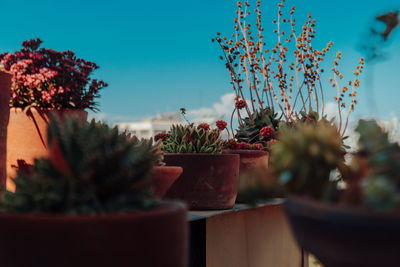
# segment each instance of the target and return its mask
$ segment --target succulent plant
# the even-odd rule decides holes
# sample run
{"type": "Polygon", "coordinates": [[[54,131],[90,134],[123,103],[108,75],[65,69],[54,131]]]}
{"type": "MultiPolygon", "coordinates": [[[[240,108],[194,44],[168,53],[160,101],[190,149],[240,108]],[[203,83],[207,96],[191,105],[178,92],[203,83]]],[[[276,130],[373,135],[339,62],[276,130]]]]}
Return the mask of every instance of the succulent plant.
{"type": "Polygon", "coordinates": [[[2,208],[8,211],[27,212],[76,213],[101,213],[140,209],[151,207],[156,203],[151,194],[146,188],[147,179],[153,168],[161,160],[161,153],[158,146],[154,146],[151,140],[139,140],[126,132],[120,133],[116,127],[112,128],[100,122],[83,122],[75,117],[62,118],[53,117],[49,125],[48,134],[49,156],[36,159],[34,165],[20,168],[15,179],[16,187],[16,193],[6,192],[2,202],[2,208]]]}
{"type": "Polygon", "coordinates": [[[248,117],[242,120],[242,122],[239,127],[235,136],[238,142],[242,142],[252,144],[256,143],[260,143],[260,142],[266,144],[269,140],[273,138],[273,136],[270,138],[264,138],[261,134],[261,130],[266,127],[271,127],[275,131],[278,129],[280,121],[277,117],[277,115],[272,108],[267,108],[256,111],[252,114],[252,120],[248,117]]]}
{"type": "Polygon", "coordinates": [[[330,124],[321,121],[315,124],[299,123],[294,128],[284,127],[280,130],[279,141],[271,146],[271,163],[275,171],[280,177],[281,182],[289,192],[303,195],[307,195],[319,198],[323,196],[327,187],[330,183],[331,172],[337,169],[344,170],[344,151],[342,147],[342,139],[336,128],[330,124]]]}
{"type": "Polygon", "coordinates": [[[170,134],[169,138],[163,142],[162,150],[166,153],[204,153],[217,154],[221,153],[222,140],[220,136],[220,130],[216,129],[211,130],[203,124],[202,124],[197,127],[190,125],[174,125],[171,127],[170,134]]]}
{"type": "Polygon", "coordinates": [[[362,203],[358,203],[379,210],[385,210],[400,209],[400,148],[399,144],[390,141],[387,133],[374,121],[360,120],[356,130],[360,134],[359,143],[359,152],[353,158],[351,166],[354,172],[347,178],[350,188],[356,188],[359,190],[354,190],[354,194],[360,194],[352,197],[362,203]]]}

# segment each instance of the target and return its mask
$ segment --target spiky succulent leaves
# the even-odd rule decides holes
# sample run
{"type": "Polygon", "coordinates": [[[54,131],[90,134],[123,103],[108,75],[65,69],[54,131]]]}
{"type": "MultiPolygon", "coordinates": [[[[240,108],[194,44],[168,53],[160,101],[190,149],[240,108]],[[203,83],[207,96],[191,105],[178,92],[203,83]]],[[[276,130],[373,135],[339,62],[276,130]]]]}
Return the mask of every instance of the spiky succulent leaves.
{"type": "Polygon", "coordinates": [[[362,198],[365,205],[377,209],[383,210],[400,209],[400,147],[398,143],[390,141],[387,133],[374,121],[360,120],[356,130],[361,135],[358,142],[360,151],[354,158],[352,165],[357,167],[365,176],[360,182],[360,186],[362,194],[362,198]],[[365,160],[366,164],[362,164],[365,160]]]}
{"type": "Polygon", "coordinates": [[[252,144],[260,142],[260,132],[262,128],[269,126],[273,127],[274,131],[278,130],[279,125],[280,121],[277,117],[277,113],[275,113],[273,109],[269,108],[258,110],[252,114],[252,121],[250,118],[246,117],[239,126],[239,128],[236,133],[235,138],[239,141],[237,142],[242,142],[252,144]]]}
{"type": "Polygon", "coordinates": [[[290,193],[294,194],[307,195],[318,198],[324,195],[325,189],[329,187],[330,183],[330,173],[337,168],[341,168],[344,164],[344,154],[342,148],[342,140],[336,128],[328,123],[318,122],[316,125],[299,123],[296,127],[285,127],[280,129],[279,137],[279,141],[271,146],[271,164],[280,178],[281,183],[285,185],[286,190],[290,193]]]}
{"type": "Polygon", "coordinates": [[[216,129],[212,130],[207,130],[202,128],[198,128],[190,125],[172,125],[170,132],[170,136],[163,144],[162,150],[166,153],[202,153],[217,154],[221,153],[222,140],[220,136],[220,132],[216,129]]]}
{"type": "Polygon", "coordinates": [[[152,141],[140,140],[125,132],[120,134],[117,128],[111,128],[105,124],[93,121],[89,122],[83,122],[76,118],[64,118],[61,122],[60,118],[53,118],[49,125],[48,140],[50,157],[36,160],[31,172],[19,170],[16,178],[16,194],[7,193],[3,203],[8,210],[49,212],[84,213],[115,212],[126,210],[140,209],[152,206],[155,202],[145,186],[149,174],[159,159],[159,155],[153,151],[152,141]]]}

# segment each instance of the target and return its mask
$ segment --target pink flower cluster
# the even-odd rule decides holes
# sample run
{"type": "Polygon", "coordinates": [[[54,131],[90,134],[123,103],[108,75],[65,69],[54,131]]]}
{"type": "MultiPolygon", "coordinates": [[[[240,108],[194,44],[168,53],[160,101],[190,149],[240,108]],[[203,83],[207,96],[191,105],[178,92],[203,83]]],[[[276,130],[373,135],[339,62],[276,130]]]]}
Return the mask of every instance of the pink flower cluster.
{"type": "Polygon", "coordinates": [[[51,49],[39,48],[42,42],[39,38],[23,42],[21,50],[13,53],[0,54],[0,64],[13,75],[12,82],[12,97],[10,101],[10,106],[15,107],[28,107],[33,106],[41,108],[77,108],[82,109],[87,108],[95,110],[96,102],[93,100],[99,96],[99,90],[108,85],[104,82],[89,78],[90,74],[99,67],[94,63],[76,57],[72,51],[59,52],[51,49]]]}

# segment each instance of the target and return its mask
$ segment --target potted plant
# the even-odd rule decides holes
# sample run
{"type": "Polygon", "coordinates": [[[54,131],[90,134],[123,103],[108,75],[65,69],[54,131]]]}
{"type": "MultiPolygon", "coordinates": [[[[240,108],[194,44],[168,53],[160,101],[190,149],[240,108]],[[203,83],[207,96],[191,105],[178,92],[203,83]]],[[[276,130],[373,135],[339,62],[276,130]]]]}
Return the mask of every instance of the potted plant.
{"type": "Polygon", "coordinates": [[[1,238],[0,243],[0,261],[7,266],[24,266],[28,263],[33,266],[149,266],[159,266],[182,267],[187,266],[187,217],[185,207],[179,203],[157,201],[148,189],[148,179],[154,166],[159,161],[159,154],[154,152],[151,142],[141,141],[127,133],[119,133],[117,128],[110,129],[107,125],[93,121],[84,122],[74,116],[61,122],[59,116],[50,121],[48,135],[49,155],[35,160],[32,166],[20,161],[19,168],[15,179],[16,192],[6,191],[1,202],[0,223],[1,238]],[[23,250],[24,257],[20,255],[23,250]]]}
{"type": "MultiPolygon", "coordinates": [[[[258,150],[248,150],[228,151],[241,154],[241,177],[249,169],[266,166],[268,162],[268,142],[275,142],[281,125],[289,125],[293,126],[300,121],[308,122],[324,118],[326,110],[326,105],[324,96],[327,92],[323,89],[321,76],[324,71],[321,66],[333,43],[329,42],[325,48],[319,49],[312,43],[315,36],[315,21],[310,14],[301,29],[296,29],[297,22],[294,17],[295,7],[291,9],[289,14],[283,14],[284,0],[278,4],[277,18],[273,22],[275,28],[273,33],[277,40],[275,44],[270,45],[266,43],[264,27],[262,23],[261,1],[257,1],[252,13],[251,1],[237,1],[237,15],[234,21],[234,30],[233,35],[223,36],[218,32],[216,38],[211,40],[218,43],[222,51],[221,60],[223,60],[231,78],[231,84],[235,94],[235,103],[231,118],[231,133],[237,143],[245,143],[249,146],[241,145],[239,147],[250,147],[249,145],[259,144],[263,146],[264,154],[258,150]],[[238,128],[235,135],[232,124],[235,116],[238,120],[238,128]]],[[[359,85],[358,77],[362,71],[364,61],[362,58],[354,73],[356,78],[344,87],[338,83],[344,78],[339,69],[340,51],[334,61],[333,76],[328,82],[338,91],[335,99],[339,114],[338,118],[339,132],[344,136],[348,125],[349,117],[357,102],[356,97],[356,90],[359,85]],[[341,119],[348,107],[346,119],[341,119]]]]}
{"type": "MultiPolygon", "coordinates": [[[[10,112],[10,117],[7,132],[7,187],[10,191],[15,189],[10,177],[15,175],[15,166],[18,159],[22,159],[29,163],[33,163],[33,158],[47,154],[46,134],[50,112],[56,112],[61,114],[73,112],[78,113],[85,119],[87,115],[86,109],[96,110],[97,103],[95,99],[99,97],[99,91],[107,85],[105,82],[90,78],[91,73],[98,68],[97,64],[76,57],[73,51],[60,52],[50,49],[40,48],[42,41],[38,39],[33,39],[23,42],[20,50],[13,53],[5,53],[0,55],[0,66],[12,74],[11,95],[9,100],[10,112]]],[[[6,94],[10,94],[9,88],[4,88],[6,94]]]]}
{"type": "Polygon", "coordinates": [[[222,141],[219,129],[211,130],[209,124],[203,123],[196,127],[192,124],[186,125],[173,125],[171,129],[169,137],[163,143],[162,150],[165,152],[164,159],[167,165],[180,166],[184,169],[181,176],[171,187],[166,194],[166,198],[184,200],[190,209],[204,210],[202,209],[229,209],[234,206],[237,193],[236,187],[239,175],[239,156],[231,154],[221,154],[222,141]]]}
{"type": "Polygon", "coordinates": [[[347,266],[398,266],[398,249],[400,245],[400,183],[400,144],[390,142],[386,133],[373,121],[365,121],[361,120],[356,130],[360,135],[358,152],[353,155],[350,165],[345,164],[342,139],[336,127],[326,123],[319,123],[315,125],[301,125],[289,130],[282,130],[279,137],[281,141],[271,146],[272,154],[271,159],[275,183],[258,183],[269,187],[267,192],[260,188],[257,190],[271,193],[271,184],[277,188],[281,186],[288,195],[285,208],[295,236],[300,246],[315,255],[326,267],[347,266]]]}

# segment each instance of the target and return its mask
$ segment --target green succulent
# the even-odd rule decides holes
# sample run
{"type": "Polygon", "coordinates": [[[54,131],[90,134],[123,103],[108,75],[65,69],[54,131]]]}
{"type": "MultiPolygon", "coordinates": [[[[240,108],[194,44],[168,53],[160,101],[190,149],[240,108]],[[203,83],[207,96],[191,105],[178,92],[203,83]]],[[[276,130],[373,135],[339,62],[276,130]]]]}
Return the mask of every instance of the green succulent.
{"type": "Polygon", "coordinates": [[[160,161],[161,153],[158,148],[154,146],[152,140],[139,140],[126,132],[120,133],[117,127],[111,128],[107,125],[93,120],[85,123],[76,117],[59,118],[54,116],[49,125],[48,134],[49,156],[36,159],[32,166],[21,163],[15,179],[16,189],[15,193],[6,192],[1,204],[3,210],[21,212],[70,213],[86,213],[93,214],[97,213],[116,212],[149,208],[157,203],[147,188],[148,177],[154,166],[160,161]]]}
{"type": "Polygon", "coordinates": [[[235,136],[238,142],[242,142],[252,144],[257,143],[261,140],[260,133],[261,129],[268,126],[272,127],[275,131],[279,128],[280,121],[277,117],[277,113],[275,113],[273,109],[269,108],[259,110],[255,111],[251,116],[252,120],[247,117],[243,119],[235,136]]]}
{"type": "Polygon", "coordinates": [[[215,129],[211,130],[203,128],[195,127],[192,125],[172,125],[169,138],[163,142],[162,150],[166,153],[202,153],[219,154],[221,153],[222,141],[219,130],[215,129]]]}
{"type": "Polygon", "coordinates": [[[376,209],[383,210],[400,209],[400,147],[398,143],[390,141],[387,133],[374,121],[360,120],[356,130],[360,134],[359,143],[359,151],[355,157],[352,165],[360,166],[360,159],[366,160],[368,170],[365,177],[360,181],[360,185],[362,197],[361,198],[365,205],[376,209]]]}
{"type": "Polygon", "coordinates": [[[281,182],[288,192],[297,194],[313,196],[317,198],[321,198],[329,187],[331,183],[331,172],[338,168],[340,170],[344,168],[344,151],[342,147],[342,139],[336,128],[331,124],[323,122],[317,122],[316,124],[298,123],[294,128],[290,127],[284,127],[280,129],[279,137],[279,141],[271,146],[271,163],[281,182]]]}

